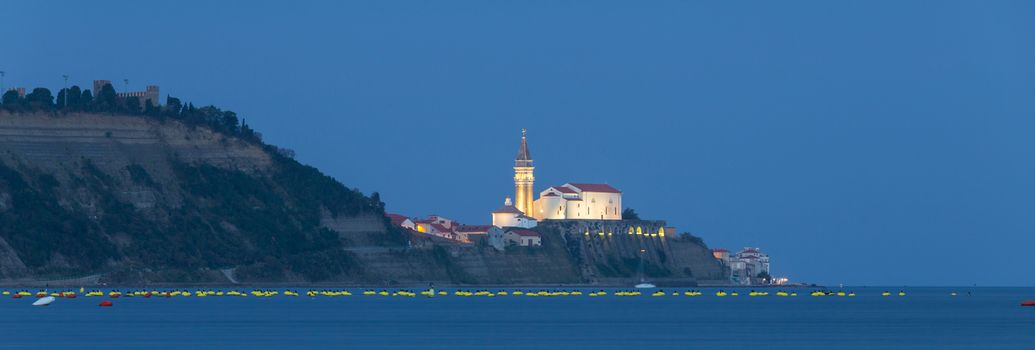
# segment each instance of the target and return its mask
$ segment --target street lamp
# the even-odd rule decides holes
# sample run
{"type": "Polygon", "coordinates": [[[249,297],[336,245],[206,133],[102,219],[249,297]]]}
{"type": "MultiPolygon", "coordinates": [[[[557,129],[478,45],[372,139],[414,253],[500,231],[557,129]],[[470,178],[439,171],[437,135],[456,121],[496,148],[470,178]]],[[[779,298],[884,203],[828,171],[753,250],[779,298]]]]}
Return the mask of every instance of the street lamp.
{"type": "Polygon", "coordinates": [[[64,105],[63,108],[67,110],[69,97],[69,89],[68,91],[67,81],[69,77],[67,74],[62,75],[62,76],[64,80],[64,102],[63,100],[64,105]]]}
{"type": "Polygon", "coordinates": [[[0,94],[2,94],[6,92],[4,89],[4,84],[3,80],[4,80],[5,73],[4,71],[0,71],[0,94]]]}

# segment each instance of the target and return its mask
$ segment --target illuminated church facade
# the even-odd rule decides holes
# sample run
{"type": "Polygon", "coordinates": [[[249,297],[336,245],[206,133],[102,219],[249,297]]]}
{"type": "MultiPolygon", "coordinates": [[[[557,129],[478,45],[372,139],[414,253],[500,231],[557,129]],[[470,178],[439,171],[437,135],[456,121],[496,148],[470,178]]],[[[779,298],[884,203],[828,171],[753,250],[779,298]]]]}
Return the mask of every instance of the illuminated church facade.
{"type": "Polygon", "coordinates": [[[508,197],[504,206],[493,213],[493,225],[501,227],[510,227],[514,226],[529,227],[528,219],[543,220],[621,220],[622,204],[622,191],[606,184],[568,183],[558,186],[550,187],[539,193],[539,198],[534,200],[534,173],[533,160],[529,149],[526,130],[522,130],[522,136],[518,153],[515,159],[514,174],[515,191],[513,205],[508,197]]]}

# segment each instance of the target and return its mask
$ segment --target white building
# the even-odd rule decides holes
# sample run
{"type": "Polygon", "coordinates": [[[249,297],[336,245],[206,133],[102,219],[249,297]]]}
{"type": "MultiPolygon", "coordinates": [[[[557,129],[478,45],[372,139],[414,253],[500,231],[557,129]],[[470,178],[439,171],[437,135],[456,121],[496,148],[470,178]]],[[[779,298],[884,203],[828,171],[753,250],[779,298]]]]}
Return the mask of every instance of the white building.
{"type": "Polygon", "coordinates": [[[548,188],[540,193],[540,198],[534,201],[533,210],[537,219],[544,220],[622,220],[622,192],[608,184],[589,184],[567,183],[563,185],[548,188]]]}
{"type": "Polygon", "coordinates": [[[501,228],[497,227],[492,227],[486,234],[488,238],[488,244],[494,248],[499,251],[505,250],[506,244],[505,237],[506,231],[501,228]]]}
{"type": "Polygon", "coordinates": [[[527,132],[523,128],[521,141],[514,165],[515,204],[509,204],[493,213],[494,225],[502,227],[507,226],[516,226],[516,221],[520,218],[511,214],[524,214],[527,219],[546,220],[622,220],[622,192],[606,184],[567,183],[563,185],[551,187],[541,192],[539,198],[534,200],[534,167],[527,139],[527,132]],[[494,223],[505,222],[502,226],[494,223]],[[497,214],[502,214],[497,221],[497,214]]]}
{"type": "Polygon", "coordinates": [[[405,216],[396,214],[385,214],[390,219],[390,223],[393,225],[412,230],[416,230],[416,226],[414,222],[409,218],[405,216]]]}
{"type": "Polygon", "coordinates": [[[527,216],[515,207],[509,197],[505,199],[504,205],[492,212],[492,220],[493,226],[500,227],[512,227],[529,228],[534,227],[538,224],[537,220],[527,216]]]}
{"type": "Polygon", "coordinates": [[[713,254],[715,258],[722,261],[730,269],[730,278],[733,283],[746,285],[772,282],[772,280],[766,281],[758,277],[761,274],[770,275],[769,257],[758,248],[750,247],[746,247],[736,254],[730,255],[728,251],[724,249],[714,249],[713,254]]]}
{"type": "Polygon", "coordinates": [[[510,229],[504,235],[504,240],[507,245],[528,246],[541,246],[541,237],[537,232],[525,229],[510,229]]]}

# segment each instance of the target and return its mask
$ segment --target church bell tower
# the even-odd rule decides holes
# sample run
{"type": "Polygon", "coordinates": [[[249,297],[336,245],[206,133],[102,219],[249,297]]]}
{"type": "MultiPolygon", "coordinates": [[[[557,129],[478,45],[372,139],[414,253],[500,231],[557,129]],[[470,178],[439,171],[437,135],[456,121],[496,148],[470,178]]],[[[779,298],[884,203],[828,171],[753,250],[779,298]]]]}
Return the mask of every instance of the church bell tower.
{"type": "Polygon", "coordinates": [[[515,164],[514,169],[515,173],[514,177],[515,185],[515,207],[527,216],[535,216],[532,212],[533,204],[533,187],[534,179],[532,161],[531,155],[529,151],[526,138],[527,134],[527,130],[522,128],[522,136],[519,151],[515,160],[515,164]]]}

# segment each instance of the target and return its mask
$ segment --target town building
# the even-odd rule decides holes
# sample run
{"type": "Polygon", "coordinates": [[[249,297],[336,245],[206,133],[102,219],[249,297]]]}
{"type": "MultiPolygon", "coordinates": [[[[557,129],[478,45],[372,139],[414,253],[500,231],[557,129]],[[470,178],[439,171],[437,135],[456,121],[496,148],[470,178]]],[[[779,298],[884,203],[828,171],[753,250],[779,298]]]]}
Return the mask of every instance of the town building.
{"type": "Polygon", "coordinates": [[[746,285],[771,283],[775,281],[770,276],[769,256],[761,251],[759,248],[751,247],[746,247],[732,256],[729,251],[721,248],[712,250],[713,256],[724,264],[728,268],[731,282],[735,284],[741,284],[746,285]]]}
{"type": "Polygon", "coordinates": [[[527,246],[541,246],[541,236],[535,231],[524,229],[510,229],[504,235],[504,240],[506,245],[527,246]]]}
{"type": "Polygon", "coordinates": [[[504,251],[506,246],[505,236],[506,232],[503,228],[493,226],[486,234],[487,238],[488,245],[494,248],[499,251],[504,251]]]}
{"type": "Polygon", "coordinates": [[[571,183],[550,187],[539,193],[539,199],[534,199],[534,166],[527,138],[527,130],[522,129],[521,140],[514,167],[515,199],[512,210],[505,206],[493,213],[494,225],[501,227],[511,226],[519,218],[518,213],[529,219],[540,220],[622,220],[622,192],[607,184],[571,183]],[[503,225],[496,225],[498,213],[500,221],[503,225]]]}
{"type": "Polygon", "coordinates": [[[411,230],[416,230],[415,223],[409,218],[405,216],[397,214],[386,214],[386,217],[388,217],[392,225],[404,228],[411,230]]]}
{"type": "Polygon", "coordinates": [[[514,227],[529,228],[534,227],[539,223],[535,219],[527,216],[512,204],[510,197],[506,198],[503,206],[492,212],[492,225],[498,227],[514,227]]]}
{"type": "Polygon", "coordinates": [[[579,219],[598,220],[621,220],[621,191],[606,184],[587,184],[567,183],[563,185],[548,188],[540,193],[540,198],[534,202],[534,211],[537,219],[546,220],[575,220],[579,219]]]}

